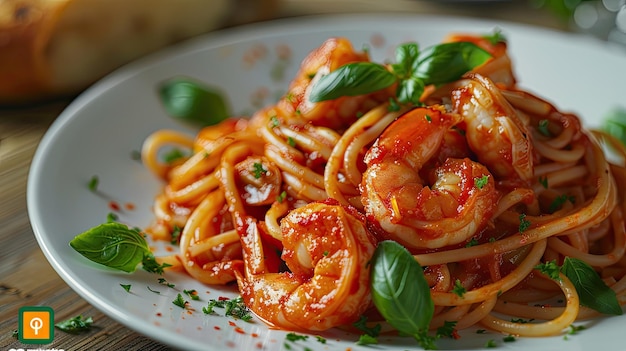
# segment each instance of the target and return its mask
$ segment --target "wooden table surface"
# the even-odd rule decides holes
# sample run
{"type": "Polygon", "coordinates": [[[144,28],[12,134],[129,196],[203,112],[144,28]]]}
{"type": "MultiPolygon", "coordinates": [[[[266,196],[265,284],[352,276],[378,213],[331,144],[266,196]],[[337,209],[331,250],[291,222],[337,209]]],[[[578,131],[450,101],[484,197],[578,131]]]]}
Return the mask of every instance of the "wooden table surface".
{"type": "MultiPolygon", "coordinates": [[[[21,344],[13,334],[18,324],[18,309],[23,306],[48,305],[54,310],[56,321],[80,315],[93,317],[95,327],[88,333],[77,336],[60,332],[55,333],[53,344],[41,345],[41,349],[86,350],[112,349],[127,350],[167,350],[171,347],[145,337],[114,321],[93,307],[79,296],[60,278],[47,261],[35,240],[29,221],[26,202],[27,177],[31,160],[40,140],[50,125],[65,107],[70,103],[72,99],[64,99],[44,104],[14,108],[0,107],[0,350],[19,349],[33,349],[39,346],[21,344]]],[[[463,2],[438,4],[433,1],[368,0],[284,0],[276,17],[312,14],[396,11],[422,13],[447,14],[507,20],[554,28],[564,28],[562,23],[545,11],[533,8],[525,1],[511,1],[493,2],[488,5],[471,5],[463,2]]]]}

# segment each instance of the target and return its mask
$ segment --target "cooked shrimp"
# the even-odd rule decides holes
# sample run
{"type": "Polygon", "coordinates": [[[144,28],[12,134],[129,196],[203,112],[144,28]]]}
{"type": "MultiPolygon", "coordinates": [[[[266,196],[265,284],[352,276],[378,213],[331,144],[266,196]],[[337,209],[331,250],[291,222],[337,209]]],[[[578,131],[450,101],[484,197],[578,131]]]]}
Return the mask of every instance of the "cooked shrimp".
{"type": "MultiPolygon", "coordinates": [[[[308,99],[314,83],[323,76],[348,63],[356,62],[369,61],[368,53],[364,52],[358,52],[354,50],[350,41],[344,38],[330,38],[304,59],[296,76],[291,83],[287,93],[277,104],[278,109],[284,111],[284,116],[292,116],[306,122],[310,122],[314,125],[329,127],[333,129],[340,130],[347,128],[350,124],[356,120],[359,112],[365,112],[377,104],[368,94],[355,97],[347,96],[332,100],[313,103],[308,99]]],[[[296,124],[291,122],[288,124],[296,124]]]]}
{"type": "Polygon", "coordinates": [[[521,181],[523,186],[529,184],[534,177],[532,144],[527,124],[504,97],[490,79],[477,74],[472,74],[454,84],[457,88],[452,91],[451,96],[454,111],[462,115],[465,126],[466,136],[469,146],[477,155],[479,161],[486,166],[497,179],[515,183],[521,181]]]}
{"type": "Polygon", "coordinates": [[[282,257],[291,272],[270,272],[264,260],[265,255],[259,226],[250,219],[241,239],[244,252],[245,275],[238,274],[237,279],[244,302],[258,317],[274,327],[295,330],[319,331],[355,322],[370,304],[369,275],[368,263],[375,249],[375,239],[365,228],[363,216],[354,210],[331,203],[310,203],[289,213],[282,221],[283,247],[282,257]]]}
{"type": "Polygon", "coordinates": [[[484,166],[467,158],[449,158],[441,165],[435,165],[434,170],[425,175],[424,168],[437,155],[450,128],[461,121],[461,116],[444,112],[442,107],[416,108],[400,117],[385,130],[366,154],[365,160],[367,168],[363,176],[362,189],[362,199],[367,216],[382,237],[396,240],[410,248],[437,248],[461,243],[468,240],[491,219],[498,197],[493,177],[484,166]]]}

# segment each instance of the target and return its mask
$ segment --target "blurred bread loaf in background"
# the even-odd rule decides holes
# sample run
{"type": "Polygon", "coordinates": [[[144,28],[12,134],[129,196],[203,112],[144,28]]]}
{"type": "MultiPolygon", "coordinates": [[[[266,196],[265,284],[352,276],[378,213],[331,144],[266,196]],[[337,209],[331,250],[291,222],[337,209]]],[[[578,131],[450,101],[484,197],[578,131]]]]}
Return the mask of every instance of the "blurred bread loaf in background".
{"type": "Polygon", "coordinates": [[[16,105],[41,101],[57,97],[75,95],[100,78],[123,64],[168,45],[222,27],[271,18],[279,0],[0,0],[0,105],[16,105]]]}

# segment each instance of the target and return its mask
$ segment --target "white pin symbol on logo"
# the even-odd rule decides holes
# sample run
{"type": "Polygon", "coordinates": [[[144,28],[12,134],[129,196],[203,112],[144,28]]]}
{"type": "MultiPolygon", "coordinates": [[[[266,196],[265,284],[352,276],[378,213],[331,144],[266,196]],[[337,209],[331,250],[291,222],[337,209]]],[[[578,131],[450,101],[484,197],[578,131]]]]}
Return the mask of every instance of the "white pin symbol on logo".
{"type": "Polygon", "coordinates": [[[30,326],[33,330],[35,335],[38,335],[39,330],[43,327],[43,321],[41,318],[37,317],[33,318],[32,318],[30,322],[30,326]]]}

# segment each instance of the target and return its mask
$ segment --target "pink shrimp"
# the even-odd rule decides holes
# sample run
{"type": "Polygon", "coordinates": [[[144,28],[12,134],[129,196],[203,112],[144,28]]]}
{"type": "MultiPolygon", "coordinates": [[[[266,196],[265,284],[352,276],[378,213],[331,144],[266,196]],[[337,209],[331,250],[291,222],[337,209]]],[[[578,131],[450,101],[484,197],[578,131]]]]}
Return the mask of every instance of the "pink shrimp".
{"type": "Polygon", "coordinates": [[[497,179],[516,185],[528,185],[532,180],[534,175],[532,143],[530,139],[531,135],[528,129],[527,122],[523,121],[518,114],[490,79],[477,74],[471,74],[454,84],[455,88],[451,93],[451,97],[454,111],[462,115],[465,126],[466,136],[469,146],[477,155],[479,161],[488,167],[497,179]]]}
{"type": "Polygon", "coordinates": [[[277,104],[277,108],[282,111],[285,116],[298,119],[302,122],[310,122],[314,125],[340,130],[346,128],[357,119],[359,111],[365,112],[377,104],[370,95],[352,96],[341,97],[337,99],[313,103],[308,99],[313,85],[318,79],[343,65],[354,62],[370,61],[367,52],[358,52],[354,50],[350,41],[344,38],[329,38],[320,47],[313,51],[304,59],[296,76],[291,83],[287,93],[277,104]]]}
{"type": "Polygon", "coordinates": [[[238,273],[237,280],[245,303],[259,318],[274,327],[292,330],[318,331],[355,322],[370,305],[369,276],[368,263],[375,249],[375,239],[366,229],[363,216],[353,209],[328,202],[324,203],[312,203],[291,211],[281,222],[283,251],[282,258],[291,272],[271,272],[266,263],[260,227],[254,220],[248,219],[240,232],[244,254],[245,274],[238,273]]]}
{"type": "Polygon", "coordinates": [[[461,122],[461,115],[446,112],[442,107],[416,108],[403,115],[386,129],[366,154],[365,161],[367,166],[362,183],[362,199],[368,219],[381,237],[393,239],[412,249],[435,248],[462,243],[466,241],[483,228],[493,213],[498,196],[493,177],[485,166],[466,158],[448,158],[442,165],[435,162],[431,173],[425,167],[435,159],[450,128],[461,122]]]}

